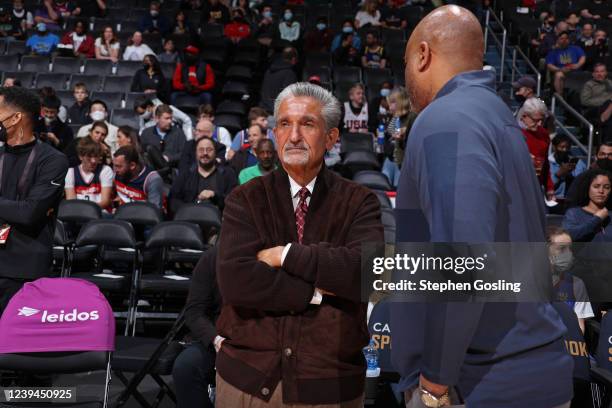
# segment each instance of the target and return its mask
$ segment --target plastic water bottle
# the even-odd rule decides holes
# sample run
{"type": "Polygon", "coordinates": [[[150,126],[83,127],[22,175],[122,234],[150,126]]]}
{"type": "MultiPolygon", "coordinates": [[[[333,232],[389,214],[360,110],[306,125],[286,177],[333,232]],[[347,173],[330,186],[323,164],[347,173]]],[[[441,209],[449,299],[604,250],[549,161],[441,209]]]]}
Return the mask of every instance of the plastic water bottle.
{"type": "Polygon", "coordinates": [[[385,128],[384,124],[380,124],[377,129],[376,152],[377,153],[383,153],[384,147],[384,134],[385,128]]]}
{"type": "Polygon", "coordinates": [[[380,369],[378,361],[378,351],[375,346],[375,343],[373,339],[371,339],[369,345],[363,349],[363,352],[366,360],[367,368],[366,373],[366,377],[378,377],[380,374],[380,369]]]}

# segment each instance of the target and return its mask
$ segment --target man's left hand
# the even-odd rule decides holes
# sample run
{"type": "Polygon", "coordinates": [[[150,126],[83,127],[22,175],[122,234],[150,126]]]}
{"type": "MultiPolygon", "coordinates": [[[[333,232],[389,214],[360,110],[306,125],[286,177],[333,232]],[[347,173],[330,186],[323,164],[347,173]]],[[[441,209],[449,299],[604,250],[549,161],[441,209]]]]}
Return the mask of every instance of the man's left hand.
{"type": "Polygon", "coordinates": [[[438,398],[442,396],[449,391],[449,387],[447,385],[437,384],[427,380],[421,373],[420,378],[420,386],[434,396],[438,398]]]}
{"type": "Polygon", "coordinates": [[[60,144],[60,140],[59,139],[55,134],[51,132],[47,132],[47,139],[52,142],[55,146],[58,146],[60,144]]]}
{"type": "Polygon", "coordinates": [[[278,246],[262,250],[257,253],[257,260],[265,263],[274,268],[281,268],[281,263],[282,253],[285,246],[278,246]]]}

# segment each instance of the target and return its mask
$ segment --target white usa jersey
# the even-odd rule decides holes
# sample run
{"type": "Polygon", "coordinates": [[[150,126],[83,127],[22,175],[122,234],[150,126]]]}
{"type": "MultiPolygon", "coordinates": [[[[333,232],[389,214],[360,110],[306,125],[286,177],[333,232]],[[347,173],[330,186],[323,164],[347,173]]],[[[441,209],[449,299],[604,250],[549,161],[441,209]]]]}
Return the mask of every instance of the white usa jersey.
{"type": "Polygon", "coordinates": [[[349,102],[344,102],[344,126],[347,132],[354,133],[368,133],[368,105],[366,101],[363,106],[361,110],[358,114],[354,114],[352,110],[349,102]]]}

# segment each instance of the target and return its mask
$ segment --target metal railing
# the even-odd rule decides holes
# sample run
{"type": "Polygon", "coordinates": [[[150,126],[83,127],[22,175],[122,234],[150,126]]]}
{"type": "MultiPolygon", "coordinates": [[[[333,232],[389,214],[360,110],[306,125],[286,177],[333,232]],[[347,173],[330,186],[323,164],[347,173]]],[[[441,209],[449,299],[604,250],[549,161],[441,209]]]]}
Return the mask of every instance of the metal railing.
{"type": "Polygon", "coordinates": [[[551,105],[551,111],[555,120],[556,126],[564,132],[581,150],[587,154],[587,167],[590,167],[592,156],[594,126],[582,115],[572,107],[557,93],[555,93],[552,98],[551,105]],[[586,146],[579,141],[574,134],[570,132],[568,128],[560,122],[558,118],[554,115],[555,109],[557,103],[559,103],[565,110],[582,123],[588,127],[588,145],[586,146]]]}
{"type": "Polygon", "coordinates": [[[537,82],[536,94],[539,98],[541,91],[541,84],[542,76],[539,71],[522,51],[518,45],[513,48],[512,63],[511,81],[514,82],[516,74],[519,70],[516,64],[517,60],[517,54],[524,60],[530,70],[535,74],[537,82]]]}
{"type": "Polygon", "coordinates": [[[503,82],[505,63],[505,58],[507,39],[507,30],[500,20],[490,7],[488,8],[486,13],[484,38],[485,52],[487,51],[488,47],[488,38],[490,33],[500,50],[501,57],[499,77],[499,81],[503,82]],[[491,16],[498,25],[502,30],[502,38],[500,42],[498,36],[495,32],[491,26],[491,16]]]}

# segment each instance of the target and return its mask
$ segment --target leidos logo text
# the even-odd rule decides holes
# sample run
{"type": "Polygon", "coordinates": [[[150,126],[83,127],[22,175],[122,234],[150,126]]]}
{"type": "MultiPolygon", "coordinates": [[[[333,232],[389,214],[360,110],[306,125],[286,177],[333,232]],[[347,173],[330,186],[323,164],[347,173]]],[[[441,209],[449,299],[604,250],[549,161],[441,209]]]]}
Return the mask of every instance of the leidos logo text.
{"type": "MultiPolygon", "coordinates": [[[[88,320],[94,321],[99,319],[99,313],[96,309],[90,312],[79,312],[75,307],[73,310],[67,313],[63,309],[58,313],[50,313],[46,310],[43,311],[41,318],[42,323],[74,322],[81,321],[79,322],[90,321],[88,320]]],[[[30,316],[34,314],[30,314],[22,313],[22,310],[27,309],[32,310],[26,307],[21,309],[19,315],[26,316],[30,316]]]]}

